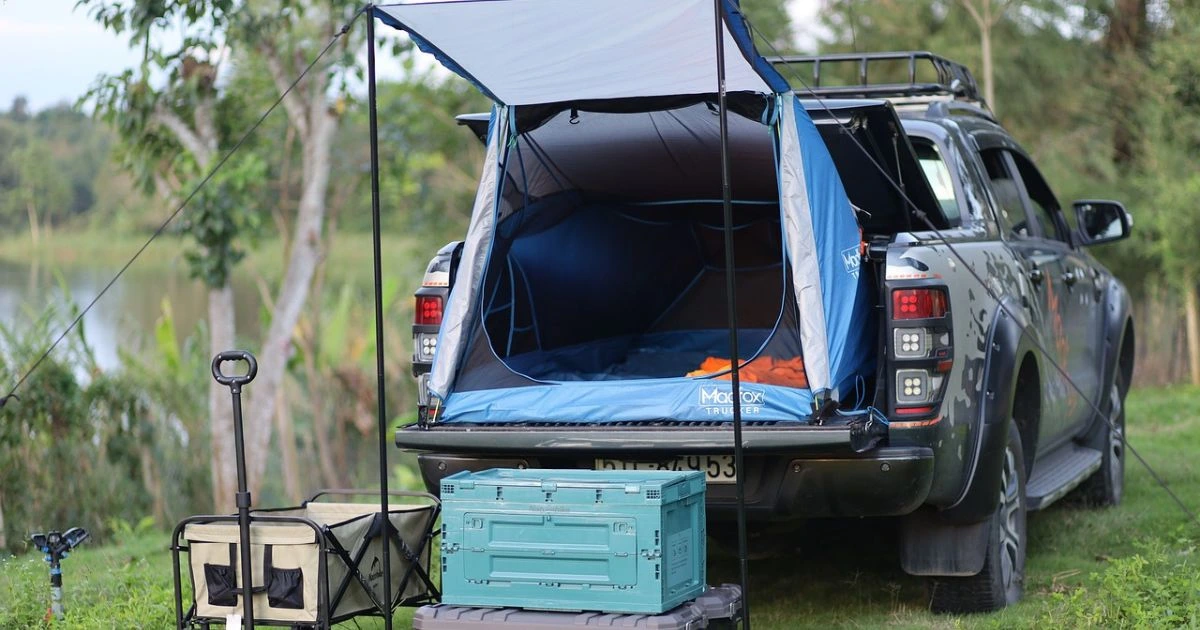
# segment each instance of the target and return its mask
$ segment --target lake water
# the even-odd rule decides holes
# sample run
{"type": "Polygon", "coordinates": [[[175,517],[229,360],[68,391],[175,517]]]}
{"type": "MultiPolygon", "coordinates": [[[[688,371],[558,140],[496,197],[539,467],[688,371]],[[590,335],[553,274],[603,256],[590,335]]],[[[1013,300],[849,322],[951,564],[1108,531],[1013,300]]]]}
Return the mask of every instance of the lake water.
{"type": "MultiPolygon", "coordinates": [[[[155,323],[162,317],[164,297],[169,301],[178,334],[182,338],[194,333],[207,315],[207,293],[203,284],[190,278],[182,266],[151,267],[134,263],[85,316],[82,322],[87,339],[100,366],[106,369],[120,366],[120,352],[135,353],[152,347],[155,323]]],[[[81,309],[96,296],[119,269],[74,267],[56,272],[44,265],[0,263],[0,320],[9,328],[24,329],[50,305],[54,305],[60,314],[59,321],[53,326],[55,338],[73,317],[68,308],[68,295],[81,309]]],[[[235,320],[239,335],[256,336],[260,331],[260,299],[256,285],[247,278],[236,278],[234,284],[236,307],[235,320]]]]}

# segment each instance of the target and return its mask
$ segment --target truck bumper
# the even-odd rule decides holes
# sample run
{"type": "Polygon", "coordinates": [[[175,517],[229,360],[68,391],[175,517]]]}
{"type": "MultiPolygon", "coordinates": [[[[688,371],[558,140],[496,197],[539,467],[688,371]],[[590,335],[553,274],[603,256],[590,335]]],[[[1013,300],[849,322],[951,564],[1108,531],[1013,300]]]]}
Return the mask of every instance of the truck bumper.
{"type": "MultiPolygon", "coordinates": [[[[678,454],[727,454],[733,452],[733,432],[728,423],[699,427],[682,423],[679,427],[661,426],[614,426],[576,425],[529,426],[478,425],[436,426],[430,428],[404,427],[396,431],[396,445],[407,450],[458,453],[478,453],[517,454],[531,457],[605,453],[609,456],[622,456],[678,454]]],[[[786,452],[791,451],[849,449],[850,431],[846,426],[749,426],[743,428],[743,450],[748,453],[786,452]]]]}
{"type": "MultiPolygon", "coordinates": [[[[923,504],[932,485],[934,457],[932,449],[919,447],[880,447],[858,455],[849,448],[849,431],[843,427],[760,428],[744,428],[744,473],[747,516],[757,521],[776,521],[818,517],[885,516],[908,514],[923,504]]],[[[555,427],[551,430],[486,428],[460,429],[401,429],[397,434],[398,445],[417,452],[421,474],[428,489],[437,495],[442,478],[463,470],[477,471],[496,467],[519,468],[593,468],[596,458],[654,460],[689,454],[727,454],[732,452],[732,432],[728,428],[648,429],[624,427],[605,430],[555,427]]],[[[709,483],[706,496],[710,519],[717,521],[733,519],[736,500],[734,483],[709,483]]]]}

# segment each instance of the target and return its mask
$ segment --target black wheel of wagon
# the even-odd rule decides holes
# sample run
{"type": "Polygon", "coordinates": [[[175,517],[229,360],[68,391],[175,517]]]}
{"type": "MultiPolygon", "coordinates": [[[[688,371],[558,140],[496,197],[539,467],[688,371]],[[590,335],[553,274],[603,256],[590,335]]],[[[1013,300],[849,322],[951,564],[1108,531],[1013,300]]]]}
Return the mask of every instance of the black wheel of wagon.
{"type": "Polygon", "coordinates": [[[1019,431],[1015,422],[1010,419],[1008,438],[1003,460],[998,505],[988,523],[988,548],[983,568],[976,576],[932,578],[929,583],[930,608],[933,612],[958,613],[983,612],[998,610],[1019,600],[1023,593],[1027,540],[1027,509],[1025,491],[1026,475],[1019,431]]]}

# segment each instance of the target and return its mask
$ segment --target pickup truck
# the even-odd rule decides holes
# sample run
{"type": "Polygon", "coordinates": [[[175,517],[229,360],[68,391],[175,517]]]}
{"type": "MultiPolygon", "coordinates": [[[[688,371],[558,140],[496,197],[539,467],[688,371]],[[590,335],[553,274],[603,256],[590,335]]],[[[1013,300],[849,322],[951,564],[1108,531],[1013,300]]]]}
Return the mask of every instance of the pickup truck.
{"type": "MultiPolygon", "coordinates": [[[[842,252],[846,269],[868,289],[866,301],[854,308],[865,343],[857,376],[839,394],[842,408],[868,409],[887,425],[870,437],[838,415],[806,411],[808,422],[755,420],[764,395],[743,379],[746,506],[751,522],[786,528],[800,519],[831,517],[897,517],[903,570],[929,578],[931,609],[956,612],[996,610],[1021,597],[1027,541],[1026,512],[1042,510],[1070,493],[1089,504],[1114,505],[1121,501],[1125,458],[1123,404],[1133,369],[1134,332],[1127,290],[1087,249],[1128,236],[1133,221],[1117,201],[1082,200],[1065,209],[1031,158],[988,111],[967,68],[930,53],[875,53],[771,59],[778,68],[803,68],[813,87],[795,90],[831,155],[862,231],[861,247],[842,252]],[[913,68],[906,80],[868,83],[867,65],[898,62],[913,68]],[[846,62],[862,72],[835,87],[822,86],[821,77],[846,62]],[[935,79],[921,80],[917,64],[932,66],[935,79]],[[919,206],[935,228],[923,223],[909,206],[919,206]]],[[[576,406],[563,405],[560,418],[522,421],[519,410],[491,406],[495,421],[443,422],[428,385],[450,294],[463,261],[463,242],[453,242],[433,256],[415,300],[413,372],[420,387],[419,422],[396,431],[397,446],[417,452],[421,475],[432,493],[442,478],[459,471],[492,468],[656,468],[705,470],[711,534],[721,536],[734,516],[732,439],[728,418],[694,422],[669,421],[654,407],[622,406],[613,422],[569,422],[576,406]]],[[[646,239],[639,228],[659,219],[627,209],[627,241],[600,257],[570,239],[557,262],[538,269],[519,255],[491,284],[500,297],[486,304],[480,334],[488,334],[495,355],[514,372],[542,369],[517,360],[519,347],[567,346],[584,338],[566,322],[585,321],[614,335],[625,329],[609,320],[638,317],[641,301],[665,308],[648,284],[674,285],[677,271],[668,260],[640,266],[627,262],[646,239]],[[589,291],[635,297],[610,308],[563,283],[558,302],[523,310],[540,278],[611,265],[611,275],[626,280],[621,290],[590,279],[589,291]]],[[[754,275],[778,256],[782,230],[777,222],[759,230],[758,200],[737,205],[744,222],[738,242],[740,317],[746,327],[769,326],[777,315],[780,289],[754,275]]],[[[740,143],[734,134],[734,195],[754,185],[759,162],[770,172],[770,150],[740,143]]],[[[724,303],[712,293],[684,300],[688,317],[724,323],[724,303]]],[[[460,122],[487,141],[490,115],[461,115],[460,122]]],[[[702,251],[718,250],[703,221],[690,227],[702,251]]],[[[725,390],[699,390],[717,412],[731,403],[725,390]]],[[[597,241],[610,237],[606,224],[576,226],[576,232],[597,241]]],[[[587,109],[560,112],[566,125],[589,119],[587,109]]],[[[557,364],[546,381],[579,379],[557,364]]],[[[543,178],[572,172],[569,165],[540,173],[543,178]]],[[[620,373],[609,371],[594,386],[607,387],[620,373]]],[[[642,362],[658,358],[652,345],[637,355],[642,362]]],[[[542,156],[532,140],[525,161],[542,156]]],[[[685,164],[692,157],[678,152],[671,157],[685,164]]]]}

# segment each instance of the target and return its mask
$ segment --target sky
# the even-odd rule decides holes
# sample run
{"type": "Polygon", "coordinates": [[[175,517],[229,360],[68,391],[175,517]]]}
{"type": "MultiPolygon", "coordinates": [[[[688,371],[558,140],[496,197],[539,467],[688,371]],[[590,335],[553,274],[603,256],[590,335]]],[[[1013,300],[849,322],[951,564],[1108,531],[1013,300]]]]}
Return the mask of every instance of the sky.
{"type": "Polygon", "coordinates": [[[138,55],[127,48],[126,43],[91,21],[83,10],[75,11],[76,0],[0,0],[0,109],[6,110],[16,96],[23,95],[29,99],[31,108],[36,110],[61,102],[72,102],[86,91],[98,74],[118,72],[137,63],[138,55]]]}
{"type": "MultiPolygon", "coordinates": [[[[105,31],[88,17],[84,9],[75,9],[76,0],[0,0],[0,110],[7,110],[16,96],[26,96],[33,111],[64,102],[72,103],[88,89],[98,75],[117,73],[138,63],[139,55],[128,48],[125,40],[105,31]]],[[[812,41],[814,31],[811,26],[822,0],[790,0],[789,11],[797,31],[798,43],[803,45],[812,41]]],[[[381,67],[381,75],[386,75],[385,68],[381,67]]]]}

